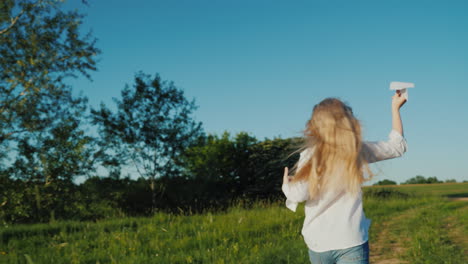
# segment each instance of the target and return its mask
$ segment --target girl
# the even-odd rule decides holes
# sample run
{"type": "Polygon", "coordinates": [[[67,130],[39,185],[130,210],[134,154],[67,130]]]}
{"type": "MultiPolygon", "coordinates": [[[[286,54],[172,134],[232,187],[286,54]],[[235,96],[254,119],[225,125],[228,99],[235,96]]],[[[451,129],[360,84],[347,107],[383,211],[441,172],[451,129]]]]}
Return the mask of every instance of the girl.
{"type": "Polygon", "coordinates": [[[300,160],[293,166],[294,176],[289,176],[287,167],[285,167],[282,190],[286,197],[286,206],[294,212],[298,203],[305,201],[305,219],[301,233],[309,250],[310,261],[314,264],[324,263],[353,264],[369,263],[368,231],[371,221],[365,217],[363,210],[361,184],[373,176],[367,164],[401,156],[406,150],[406,142],[403,136],[403,129],[399,109],[406,101],[397,90],[392,99],[392,129],[388,141],[374,142],[363,142],[361,138],[361,127],[358,120],[354,116],[351,108],[336,98],[327,98],[314,107],[311,119],[307,123],[304,131],[305,143],[296,153],[300,151],[300,160]],[[370,176],[365,179],[364,174],[370,176]]]}

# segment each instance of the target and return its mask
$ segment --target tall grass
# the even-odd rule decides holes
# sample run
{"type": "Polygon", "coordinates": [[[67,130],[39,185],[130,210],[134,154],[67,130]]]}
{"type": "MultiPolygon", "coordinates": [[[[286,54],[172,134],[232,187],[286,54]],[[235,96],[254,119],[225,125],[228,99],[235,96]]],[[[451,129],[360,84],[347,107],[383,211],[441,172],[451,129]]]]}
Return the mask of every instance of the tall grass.
{"type": "MultiPolygon", "coordinates": [[[[241,204],[221,213],[207,213],[186,216],[162,213],[158,213],[149,218],[126,218],[92,222],[59,222],[47,224],[7,226],[0,229],[0,263],[67,263],[246,263],[308,263],[307,249],[300,233],[304,216],[303,207],[299,207],[295,214],[280,204],[257,203],[247,210],[241,204]]],[[[377,243],[385,227],[389,228],[386,232],[393,237],[401,238],[401,246],[406,249],[398,257],[411,263],[468,263],[462,238],[457,238],[448,231],[450,225],[461,224],[466,227],[457,230],[467,236],[468,215],[466,202],[453,202],[442,197],[383,190],[366,191],[364,204],[367,217],[371,218],[370,243],[377,243]]]]}

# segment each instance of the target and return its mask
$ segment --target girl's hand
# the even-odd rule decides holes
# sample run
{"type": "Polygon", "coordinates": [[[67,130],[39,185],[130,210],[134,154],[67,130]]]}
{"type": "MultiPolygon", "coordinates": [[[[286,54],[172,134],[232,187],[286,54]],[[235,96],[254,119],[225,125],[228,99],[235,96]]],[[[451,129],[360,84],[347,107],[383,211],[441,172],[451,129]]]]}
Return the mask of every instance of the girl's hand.
{"type": "Polygon", "coordinates": [[[286,184],[290,182],[292,178],[292,177],[288,175],[288,167],[285,167],[283,179],[283,184],[286,184]]]}
{"type": "Polygon", "coordinates": [[[398,110],[405,104],[406,100],[401,94],[400,90],[397,90],[395,94],[393,95],[392,100],[392,109],[394,110],[398,110]]]}

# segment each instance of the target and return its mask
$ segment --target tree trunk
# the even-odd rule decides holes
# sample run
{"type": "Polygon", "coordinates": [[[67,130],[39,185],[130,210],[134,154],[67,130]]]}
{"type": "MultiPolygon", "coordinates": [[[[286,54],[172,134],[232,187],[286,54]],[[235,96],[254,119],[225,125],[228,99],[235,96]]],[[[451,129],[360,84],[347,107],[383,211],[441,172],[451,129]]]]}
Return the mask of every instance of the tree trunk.
{"type": "Polygon", "coordinates": [[[152,195],[151,210],[151,214],[153,215],[156,211],[156,198],[155,183],[155,179],[154,177],[150,177],[150,187],[152,195]]]}

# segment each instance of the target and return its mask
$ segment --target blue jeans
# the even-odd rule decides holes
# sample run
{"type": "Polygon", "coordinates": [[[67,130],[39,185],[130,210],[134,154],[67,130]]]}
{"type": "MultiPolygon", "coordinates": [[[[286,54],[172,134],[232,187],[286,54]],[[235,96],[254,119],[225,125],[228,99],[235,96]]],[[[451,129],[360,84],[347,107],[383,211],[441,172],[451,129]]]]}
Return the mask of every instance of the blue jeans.
{"type": "Polygon", "coordinates": [[[309,249],[309,257],[312,264],[369,264],[369,248],[367,240],[365,243],[360,245],[345,249],[333,250],[322,252],[316,252],[309,249]]]}

